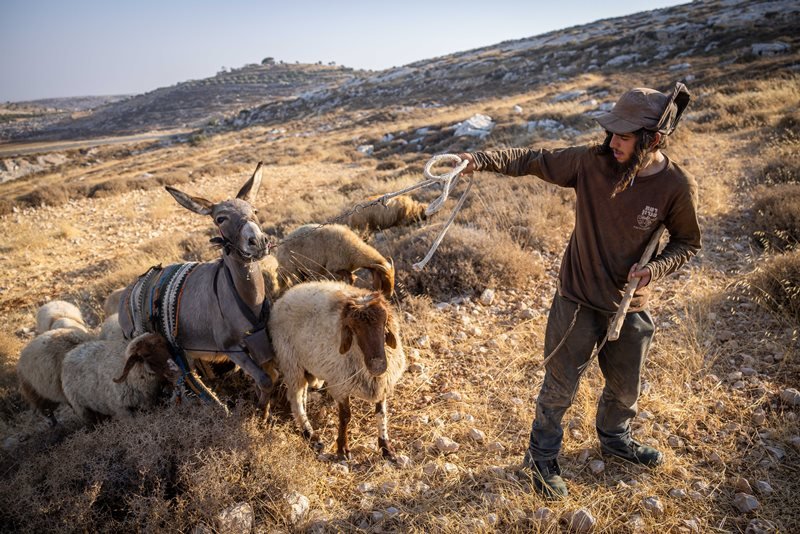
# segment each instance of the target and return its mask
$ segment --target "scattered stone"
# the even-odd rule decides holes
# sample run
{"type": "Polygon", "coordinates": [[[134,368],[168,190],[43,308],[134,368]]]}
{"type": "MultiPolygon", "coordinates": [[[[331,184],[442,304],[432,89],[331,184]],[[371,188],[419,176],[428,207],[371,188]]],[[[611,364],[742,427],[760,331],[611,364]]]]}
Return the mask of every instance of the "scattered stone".
{"type": "Polygon", "coordinates": [[[483,138],[489,135],[494,127],[496,125],[489,116],[481,114],[475,114],[467,120],[457,124],[455,126],[454,136],[474,136],[483,138]]]}
{"type": "Polygon", "coordinates": [[[789,443],[794,447],[799,450],[800,450],[800,436],[795,435],[789,438],[789,443]]]}
{"type": "Polygon", "coordinates": [[[331,465],[331,471],[337,474],[344,475],[348,474],[350,470],[348,466],[346,465],[341,464],[337,463],[335,463],[331,465]]]}
{"type": "Polygon", "coordinates": [[[682,499],[686,497],[687,495],[686,491],[682,489],[678,488],[674,488],[668,491],[669,496],[675,499],[682,499]]]}
{"type": "Polygon", "coordinates": [[[400,513],[399,509],[395,507],[388,507],[385,512],[388,517],[392,517],[400,513]]]}
{"type": "Polygon", "coordinates": [[[218,532],[227,533],[231,533],[250,532],[254,521],[254,513],[251,505],[245,502],[241,502],[234,505],[221,512],[217,518],[218,532]]]}
{"type": "Polygon", "coordinates": [[[755,489],[759,494],[767,496],[773,493],[774,491],[772,487],[768,482],[761,480],[755,482],[755,489]]]}
{"type": "Polygon", "coordinates": [[[664,513],[664,509],[663,505],[660,500],[657,496],[651,496],[643,499],[643,504],[645,509],[649,514],[661,517],[664,513]]]}
{"type": "Polygon", "coordinates": [[[698,501],[702,500],[705,498],[703,494],[695,490],[692,490],[688,492],[688,496],[693,500],[698,501]]]}
{"type": "Polygon", "coordinates": [[[771,56],[788,53],[790,49],[790,45],[788,43],[780,42],[774,42],[770,43],[756,43],[752,45],[751,50],[753,55],[760,56],[771,56]]]}
{"type": "Polygon", "coordinates": [[[402,469],[405,469],[411,466],[412,462],[409,456],[403,455],[397,455],[395,459],[396,466],[402,469]]]}
{"type": "Polygon", "coordinates": [[[705,493],[708,491],[708,487],[709,487],[707,482],[703,480],[696,480],[692,485],[692,489],[693,489],[699,492],[705,493]]]}
{"type": "Polygon", "coordinates": [[[374,146],[370,144],[366,144],[364,145],[360,145],[357,147],[357,151],[364,154],[369,156],[373,154],[374,150],[374,146]]]}
{"type": "Polygon", "coordinates": [[[447,462],[446,461],[443,465],[443,469],[446,474],[451,475],[455,474],[458,472],[458,468],[455,464],[447,462]]]}
{"type": "Polygon", "coordinates": [[[743,493],[737,493],[734,498],[734,504],[739,512],[744,513],[749,513],[754,511],[759,508],[759,502],[754,496],[743,493]]]}
{"type": "Polygon", "coordinates": [[[483,443],[486,437],[484,432],[476,428],[472,428],[468,435],[470,439],[479,443],[483,443]]]}
{"type": "Polygon", "coordinates": [[[781,461],[785,456],[785,452],[782,448],[773,446],[766,446],[765,448],[777,461],[781,461]]]}
{"type": "Polygon", "coordinates": [[[754,494],[752,488],[749,482],[746,478],[740,476],[735,479],[733,483],[733,486],[736,493],[745,493],[750,495],[754,494]]]}
{"type": "Polygon", "coordinates": [[[668,445],[673,448],[679,448],[683,446],[683,442],[679,437],[674,435],[670,435],[667,441],[668,445]]]}
{"type": "MultiPolygon", "coordinates": [[[[294,491],[286,495],[286,501],[289,506],[289,519],[292,524],[296,524],[303,520],[307,513],[310,507],[310,502],[308,498],[298,492],[294,491]]],[[[239,530],[239,532],[249,532],[249,529],[245,530],[239,530]]]]}
{"type": "Polygon", "coordinates": [[[408,366],[407,370],[411,373],[416,374],[420,374],[424,373],[424,366],[420,363],[412,363],[412,364],[408,366]]]}
{"type": "Polygon", "coordinates": [[[479,299],[479,301],[482,305],[487,306],[491,305],[494,301],[495,297],[495,292],[493,289],[487,288],[482,293],[479,299]]]}
{"type": "Polygon", "coordinates": [[[369,493],[374,491],[374,485],[368,482],[362,482],[357,486],[357,490],[361,493],[369,493]]]}
{"type": "Polygon", "coordinates": [[[605,463],[601,460],[592,460],[589,464],[589,468],[593,474],[598,475],[605,471],[605,463]]]}
{"type": "Polygon", "coordinates": [[[561,520],[566,524],[569,531],[579,533],[590,532],[596,526],[596,520],[587,508],[580,508],[576,510],[567,512],[562,516],[561,520]]]}
{"type": "Polygon", "coordinates": [[[741,380],[741,379],[743,375],[741,371],[736,371],[729,373],[726,377],[726,379],[730,382],[735,382],[741,380]]]}
{"type": "Polygon", "coordinates": [[[769,521],[761,518],[755,518],[750,521],[745,530],[745,534],[774,534],[778,532],[776,525],[769,521]]]}
{"type": "Polygon", "coordinates": [[[430,346],[430,340],[429,336],[425,335],[423,336],[422,336],[416,340],[416,345],[421,348],[425,348],[429,346],[430,346]]]}
{"type": "Polygon", "coordinates": [[[462,400],[462,396],[459,392],[455,391],[451,391],[451,392],[444,393],[441,398],[444,400],[457,402],[461,402],[462,400]]]}
{"type": "Polygon", "coordinates": [[[762,426],[766,421],[766,414],[763,409],[759,408],[753,412],[751,419],[753,423],[758,426],[762,426]]]}
{"type": "Polygon", "coordinates": [[[444,453],[452,453],[457,451],[461,447],[458,443],[449,438],[445,437],[440,437],[435,440],[435,447],[440,451],[444,453]]]}
{"type": "Polygon", "coordinates": [[[503,452],[506,448],[499,442],[494,441],[496,442],[491,442],[487,447],[487,449],[491,452],[503,452]]]}
{"type": "Polygon", "coordinates": [[[633,514],[627,519],[626,523],[630,528],[631,533],[639,533],[644,531],[646,526],[644,520],[640,514],[633,514]]]}
{"type": "Polygon", "coordinates": [[[534,520],[540,523],[550,523],[554,518],[554,514],[552,510],[546,507],[540,507],[533,512],[532,516],[534,520]]]}
{"type": "Polygon", "coordinates": [[[781,401],[786,404],[792,406],[800,406],[800,393],[797,389],[791,388],[787,388],[782,391],[780,395],[781,401]]]}
{"type": "Polygon", "coordinates": [[[514,105],[512,109],[513,113],[518,114],[524,113],[523,112],[523,108],[522,107],[518,105],[514,105]]]}
{"type": "Polygon", "coordinates": [[[636,418],[643,420],[649,420],[653,418],[653,414],[650,412],[646,410],[642,410],[637,414],[636,418]]]}
{"type": "Polygon", "coordinates": [[[686,528],[691,532],[700,532],[700,522],[696,519],[683,519],[681,521],[686,528]]]}

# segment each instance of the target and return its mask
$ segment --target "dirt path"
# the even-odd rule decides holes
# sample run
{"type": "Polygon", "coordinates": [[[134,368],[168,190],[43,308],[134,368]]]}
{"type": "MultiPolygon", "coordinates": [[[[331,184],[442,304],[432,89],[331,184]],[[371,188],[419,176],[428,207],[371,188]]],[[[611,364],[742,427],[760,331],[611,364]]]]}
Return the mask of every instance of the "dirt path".
{"type": "Polygon", "coordinates": [[[180,129],[161,132],[117,137],[111,137],[73,141],[50,141],[27,143],[18,143],[0,144],[0,157],[9,157],[62,151],[72,149],[89,148],[99,146],[142,142],[166,139],[192,131],[187,129],[180,129]]]}

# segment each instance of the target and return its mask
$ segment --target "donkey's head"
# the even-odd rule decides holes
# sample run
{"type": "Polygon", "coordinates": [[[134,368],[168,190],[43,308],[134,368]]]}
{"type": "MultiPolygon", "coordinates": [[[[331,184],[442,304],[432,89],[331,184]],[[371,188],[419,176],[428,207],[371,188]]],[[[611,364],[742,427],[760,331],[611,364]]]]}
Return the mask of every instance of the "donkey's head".
{"type": "Polygon", "coordinates": [[[253,175],[242,187],[235,198],[223,201],[215,204],[203,198],[190,196],[167,185],[166,190],[184,207],[198,214],[211,216],[219,230],[221,236],[214,240],[224,246],[226,252],[234,252],[244,260],[258,260],[264,257],[267,251],[267,244],[266,237],[261,229],[256,216],[256,210],[252,204],[256,197],[261,184],[262,170],[262,163],[259,162],[253,175]]]}
{"type": "Polygon", "coordinates": [[[397,335],[392,329],[391,311],[382,295],[376,291],[362,297],[351,298],[344,301],[341,313],[341,339],[339,351],[342,355],[350,350],[354,338],[364,357],[364,364],[368,372],[373,376],[379,376],[387,370],[388,362],[385,350],[386,345],[393,349],[397,347],[397,335]]]}

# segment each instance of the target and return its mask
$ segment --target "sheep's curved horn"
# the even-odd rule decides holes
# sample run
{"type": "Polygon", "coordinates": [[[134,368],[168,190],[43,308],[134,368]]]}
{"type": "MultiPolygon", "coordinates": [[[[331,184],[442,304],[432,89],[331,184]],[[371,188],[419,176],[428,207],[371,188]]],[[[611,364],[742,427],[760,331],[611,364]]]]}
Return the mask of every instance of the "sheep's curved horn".
{"type": "Polygon", "coordinates": [[[141,355],[137,354],[132,354],[127,360],[121,375],[117,378],[113,378],[114,382],[119,384],[125,381],[129,372],[133,367],[137,363],[144,361],[141,355]]]}

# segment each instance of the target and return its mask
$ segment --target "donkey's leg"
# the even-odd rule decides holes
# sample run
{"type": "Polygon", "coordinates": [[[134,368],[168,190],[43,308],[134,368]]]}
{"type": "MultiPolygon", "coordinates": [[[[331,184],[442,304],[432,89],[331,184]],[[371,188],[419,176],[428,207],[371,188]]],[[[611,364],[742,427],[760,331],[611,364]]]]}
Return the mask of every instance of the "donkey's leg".
{"type": "Polygon", "coordinates": [[[230,351],[227,356],[255,381],[258,392],[258,407],[268,411],[268,406],[273,387],[273,382],[269,375],[254,361],[246,354],[246,353],[230,351]]]}
{"type": "Polygon", "coordinates": [[[338,402],[339,422],[337,442],[337,456],[339,460],[350,460],[352,457],[348,445],[347,428],[351,418],[351,412],[349,400],[349,397],[345,396],[344,399],[338,402]]]}
{"type": "Polygon", "coordinates": [[[394,463],[396,460],[396,453],[388,437],[388,409],[387,400],[385,399],[376,403],[376,421],[378,433],[378,444],[384,458],[388,459],[394,463]]]}

